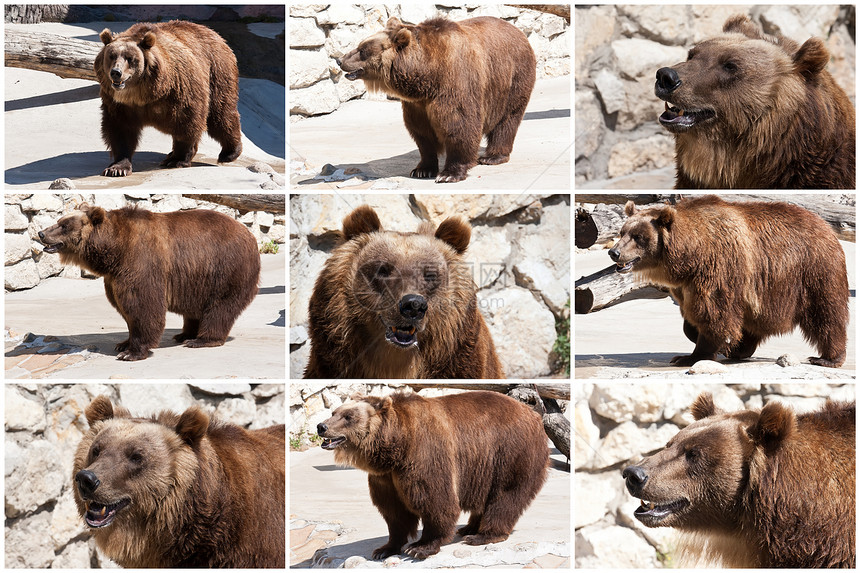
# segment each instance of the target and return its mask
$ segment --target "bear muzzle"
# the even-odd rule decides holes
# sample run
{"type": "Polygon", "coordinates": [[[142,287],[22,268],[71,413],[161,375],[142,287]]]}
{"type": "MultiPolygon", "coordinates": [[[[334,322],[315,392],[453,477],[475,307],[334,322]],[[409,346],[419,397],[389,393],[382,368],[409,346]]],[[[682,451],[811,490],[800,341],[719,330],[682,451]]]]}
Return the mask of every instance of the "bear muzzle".
{"type": "Polygon", "coordinates": [[[63,242],[51,243],[49,241],[46,237],[43,231],[39,231],[38,236],[41,242],[45,245],[44,252],[51,253],[57,253],[63,248],[64,244],[63,242]]]}
{"type": "Polygon", "coordinates": [[[672,95],[683,83],[676,70],[668,67],[663,67],[656,72],[655,95],[665,102],[665,111],[659,118],[661,125],[669,131],[679,133],[688,130],[696,125],[707,121],[715,117],[715,112],[710,109],[697,109],[677,107],[678,103],[672,99],[672,95]]]}
{"type": "Polygon", "coordinates": [[[130,498],[125,498],[113,503],[106,504],[95,501],[93,498],[101,483],[95,473],[89,470],[81,470],[75,476],[75,481],[81,498],[83,499],[86,509],[84,516],[85,522],[91,527],[97,528],[104,527],[112,523],[119,511],[130,504],[130,498]]]}
{"type": "Polygon", "coordinates": [[[624,274],[632,271],[635,264],[641,260],[641,257],[636,257],[629,261],[625,262],[620,262],[620,251],[616,248],[614,248],[609,250],[608,254],[613,261],[617,263],[616,272],[624,274]]]}
{"type": "Polygon", "coordinates": [[[122,71],[118,68],[114,68],[109,72],[111,83],[113,88],[117,90],[123,90],[126,86],[126,80],[122,80],[122,71]]]}
{"type": "Polygon", "coordinates": [[[625,480],[628,491],[635,497],[640,498],[640,505],[634,512],[634,516],[645,525],[651,527],[660,526],[662,521],[670,516],[683,510],[690,504],[689,500],[682,498],[666,502],[657,503],[644,499],[645,494],[644,489],[649,477],[645,469],[639,466],[629,466],[622,471],[622,476],[625,480]]]}
{"type": "Polygon", "coordinates": [[[328,430],[328,426],[324,423],[319,423],[317,427],[317,434],[324,439],[320,447],[327,450],[333,450],[346,441],[346,436],[341,436],[332,438],[324,436],[328,430]]]}

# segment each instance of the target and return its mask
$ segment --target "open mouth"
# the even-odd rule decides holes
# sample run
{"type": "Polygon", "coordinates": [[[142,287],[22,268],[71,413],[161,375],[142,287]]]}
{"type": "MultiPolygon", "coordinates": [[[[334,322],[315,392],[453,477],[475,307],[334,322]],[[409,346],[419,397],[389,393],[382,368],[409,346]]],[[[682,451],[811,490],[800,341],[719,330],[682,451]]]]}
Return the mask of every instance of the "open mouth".
{"type": "Polygon", "coordinates": [[[664,113],[660,115],[659,120],[661,124],[670,131],[679,132],[685,131],[699,124],[712,120],[715,116],[715,111],[706,109],[702,110],[689,109],[685,110],[672,106],[665,102],[665,109],[664,113]]]}
{"type": "Polygon", "coordinates": [[[130,504],[130,499],[126,498],[118,502],[108,505],[101,504],[94,501],[87,501],[86,506],[85,521],[90,527],[97,528],[104,527],[112,523],[119,511],[130,504]]]}
{"type": "Polygon", "coordinates": [[[633,270],[634,265],[642,259],[640,257],[636,257],[624,264],[617,263],[616,273],[627,273],[633,270]]]}
{"type": "Polygon", "coordinates": [[[682,498],[665,504],[658,504],[642,499],[639,507],[634,512],[634,516],[646,525],[655,525],[670,516],[686,508],[690,504],[687,499],[682,498]]]}
{"type": "Polygon", "coordinates": [[[417,344],[417,331],[415,327],[411,326],[406,328],[402,328],[394,326],[390,326],[386,328],[385,337],[387,341],[400,347],[407,348],[417,344]]]}
{"type": "Polygon", "coordinates": [[[331,450],[335,449],[347,439],[344,437],[339,437],[335,438],[323,438],[323,441],[321,445],[322,449],[331,450]]]}
{"type": "Polygon", "coordinates": [[[346,73],[345,76],[348,80],[353,80],[360,79],[364,74],[364,70],[363,68],[359,68],[359,69],[346,73]]]}
{"type": "Polygon", "coordinates": [[[60,242],[59,243],[51,244],[44,247],[43,251],[49,253],[56,253],[60,250],[61,250],[64,245],[64,243],[60,242]]]}
{"type": "Polygon", "coordinates": [[[124,81],[117,83],[116,82],[112,82],[112,87],[117,90],[121,90],[125,88],[126,83],[127,82],[124,81]]]}

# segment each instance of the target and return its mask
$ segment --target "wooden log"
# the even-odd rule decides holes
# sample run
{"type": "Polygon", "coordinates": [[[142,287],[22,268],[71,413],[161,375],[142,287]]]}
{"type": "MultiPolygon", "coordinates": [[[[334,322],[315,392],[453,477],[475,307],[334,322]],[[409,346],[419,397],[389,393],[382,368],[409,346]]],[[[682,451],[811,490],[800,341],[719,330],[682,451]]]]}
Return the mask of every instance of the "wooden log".
{"type": "Polygon", "coordinates": [[[74,78],[96,80],[94,61],[102,46],[101,42],[95,42],[32,31],[23,32],[7,28],[5,32],[5,66],[51,72],[63,78],[74,78]]]}
{"type": "Polygon", "coordinates": [[[570,423],[564,415],[560,413],[550,413],[543,416],[543,422],[545,431],[552,442],[560,452],[570,459],[570,440],[571,430],[570,423]]]}
{"type": "Polygon", "coordinates": [[[575,243],[576,247],[584,249],[590,247],[596,242],[598,235],[598,228],[593,218],[589,212],[582,208],[576,209],[575,230],[575,243]]]}
{"type": "MultiPolygon", "coordinates": [[[[404,384],[416,389],[429,388],[452,388],[474,390],[487,390],[506,394],[518,386],[523,386],[523,384],[491,383],[425,383],[409,382],[404,384]]],[[[560,383],[549,383],[541,382],[536,384],[538,392],[541,397],[565,400],[570,400],[570,384],[560,383]]],[[[531,385],[526,385],[526,387],[531,387],[531,385]]]]}
{"type": "Polygon", "coordinates": [[[719,196],[727,201],[766,201],[770,202],[779,201],[796,205],[808,210],[822,217],[835,231],[840,240],[855,241],[856,233],[856,211],[855,206],[838,204],[815,195],[786,195],[752,194],[747,195],[735,194],[727,194],[719,196]]]}
{"type": "Polygon", "coordinates": [[[241,212],[258,211],[263,211],[278,214],[282,214],[286,213],[286,203],[284,194],[183,194],[184,197],[216,203],[237,209],[241,212]]]}
{"type": "Polygon", "coordinates": [[[569,24],[571,20],[570,8],[570,4],[508,4],[508,6],[534,10],[555,15],[564,18],[569,24]]]}
{"type": "Polygon", "coordinates": [[[632,273],[617,273],[615,263],[602,270],[579,279],[575,283],[575,293],[574,308],[576,314],[586,314],[624,301],[645,298],[663,298],[668,295],[656,285],[641,281],[632,273]]]}
{"type": "Polygon", "coordinates": [[[625,205],[627,201],[632,200],[637,205],[645,205],[665,201],[671,203],[675,203],[681,196],[677,194],[586,194],[576,193],[575,198],[576,203],[599,204],[601,203],[609,205],[625,205]]]}

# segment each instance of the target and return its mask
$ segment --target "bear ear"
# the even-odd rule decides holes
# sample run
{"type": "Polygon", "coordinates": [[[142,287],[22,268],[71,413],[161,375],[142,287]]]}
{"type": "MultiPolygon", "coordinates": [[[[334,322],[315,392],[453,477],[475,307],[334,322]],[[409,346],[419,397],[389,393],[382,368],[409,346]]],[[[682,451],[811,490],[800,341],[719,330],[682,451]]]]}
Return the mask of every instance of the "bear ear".
{"type": "Polygon", "coordinates": [[[81,203],[77,209],[86,215],[92,225],[98,225],[102,223],[106,216],[105,210],[100,207],[95,207],[91,206],[87,203],[81,203]]]}
{"type": "Polygon", "coordinates": [[[373,208],[367,205],[362,205],[351,212],[343,221],[343,229],[342,233],[344,241],[348,241],[361,234],[379,231],[382,227],[378,217],[373,208]]]}
{"type": "Polygon", "coordinates": [[[386,396],[384,397],[367,397],[362,400],[367,403],[374,408],[376,414],[383,412],[389,408],[392,404],[392,400],[390,396],[386,396]]]}
{"type": "Polygon", "coordinates": [[[199,407],[195,406],[186,410],[180,417],[177,423],[175,431],[179,437],[189,445],[193,447],[197,446],[209,427],[209,417],[199,407]]]}
{"type": "Polygon", "coordinates": [[[674,220],[675,210],[671,207],[663,207],[655,219],[656,226],[667,228],[670,228],[674,220]]]}
{"type": "Polygon", "coordinates": [[[139,47],[143,50],[150,49],[155,45],[156,41],[156,35],[151,31],[145,34],[143,38],[139,44],[139,47]]]}
{"type": "Polygon", "coordinates": [[[821,72],[829,62],[830,58],[830,54],[823,42],[818,38],[810,38],[800,47],[793,57],[795,71],[808,79],[812,78],[821,72]]]}
{"type": "Polygon", "coordinates": [[[114,416],[113,406],[109,398],[104,395],[100,395],[93,400],[85,409],[85,416],[88,422],[91,427],[97,422],[104,420],[112,419],[114,416]]]}
{"type": "Polygon", "coordinates": [[[387,22],[384,30],[389,32],[398,30],[402,28],[403,26],[402,22],[399,18],[395,17],[391,17],[387,22]]]}
{"type": "Polygon", "coordinates": [[[393,42],[397,49],[402,49],[409,45],[412,40],[412,34],[410,30],[404,27],[397,31],[392,38],[392,42],[393,42]]]}
{"type": "Polygon", "coordinates": [[[691,407],[691,413],[696,421],[715,415],[719,412],[714,403],[712,393],[702,393],[695,400],[691,407]]]}
{"type": "Polygon", "coordinates": [[[627,216],[630,217],[634,215],[636,211],[636,207],[634,202],[630,199],[625,205],[624,211],[627,216]]]}
{"type": "Polygon", "coordinates": [[[100,34],[99,36],[104,45],[108,45],[113,41],[114,37],[111,31],[106,27],[100,34]]]}
{"type": "Polygon", "coordinates": [[[792,409],[777,401],[772,401],[763,408],[757,421],[746,432],[755,444],[773,446],[789,438],[796,429],[796,416],[792,409]]]}
{"type": "Polygon", "coordinates": [[[754,24],[752,22],[748,16],[744,14],[738,14],[727,19],[723,27],[723,33],[739,33],[751,39],[765,39],[765,38],[761,30],[754,24]]]}
{"type": "Polygon", "coordinates": [[[459,254],[463,254],[466,250],[469,244],[471,236],[471,227],[460,217],[449,217],[439,225],[435,233],[435,238],[444,241],[455,249],[459,254]]]}

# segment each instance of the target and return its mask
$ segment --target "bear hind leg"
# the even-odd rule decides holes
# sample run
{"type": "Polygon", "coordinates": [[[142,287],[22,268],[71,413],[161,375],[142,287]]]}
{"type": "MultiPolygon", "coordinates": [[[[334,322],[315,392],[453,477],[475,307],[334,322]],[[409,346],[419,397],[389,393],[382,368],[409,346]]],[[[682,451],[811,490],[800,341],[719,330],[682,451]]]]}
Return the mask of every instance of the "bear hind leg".
{"type": "Polygon", "coordinates": [[[808,310],[801,320],[799,325],[806,339],[815,346],[819,353],[820,357],[808,357],[811,364],[833,368],[840,368],[846,360],[847,334],[847,300],[841,305],[833,302],[831,307],[827,304],[821,304],[818,308],[808,310]]]}
{"type": "Polygon", "coordinates": [[[197,338],[200,325],[200,321],[194,318],[184,317],[182,332],[174,336],[172,339],[178,343],[182,343],[188,340],[197,338]]]}
{"type": "Polygon", "coordinates": [[[681,367],[688,367],[693,365],[697,362],[703,360],[710,360],[715,361],[718,348],[711,340],[700,332],[694,349],[692,354],[688,355],[679,355],[672,358],[670,364],[681,367]]]}
{"type": "Polygon", "coordinates": [[[517,114],[513,114],[506,117],[487,134],[487,145],[484,154],[478,159],[478,163],[484,165],[496,165],[505,163],[509,161],[515,137],[523,115],[522,110],[517,114]]]}
{"type": "Polygon", "coordinates": [[[207,130],[210,136],[221,145],[222,149],[218,158],[218,163],[225,163],[234,161],[241,155],[242,149],[240,117],[238,112],[234,109],[230,112],[224,112],[223,114],[211,113],[207,121],[207,130]]]}
{"type": "Polygon", "coordinates": [[[198,147],[198,141],[193,142],[181,141],[174,138],[172,151],[163,159],[160,165],[167,168],[188,167],[192,166],[192,158],[196,155],[198,147]]]}
{"type": "Polygon", "coordinates": [[[482,513],[474,512],[470,515],[467,525],[462,527],[457,530],[457,533],[461,536],[465,537],[466,536],[477,534],[479,530],[482,516],[482,513]]]}

